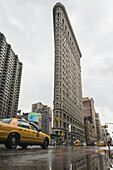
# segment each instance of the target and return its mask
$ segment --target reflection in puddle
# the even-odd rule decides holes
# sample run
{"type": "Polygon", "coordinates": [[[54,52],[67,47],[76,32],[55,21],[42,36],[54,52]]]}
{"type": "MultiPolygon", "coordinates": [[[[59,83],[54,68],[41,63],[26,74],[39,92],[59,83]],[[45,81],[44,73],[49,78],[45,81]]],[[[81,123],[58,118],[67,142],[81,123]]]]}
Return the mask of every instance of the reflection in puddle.
{"type": "Polygon", "coordinates": [[[42,149],[36,147],[32,148],[33,147],[28,147],[28,149],[24,150],[20,149],[12,150],[1,149],[0,152],[0,170],[8,169],[15,170],[42,170],[108,170],[112,169],[113,163],[113,148],[109,151],[107,147],[102,148],[94,147],[69,147],[63,146],[65,147],[50,147],[46,150],[42,150],[42,149]]]}
{"type": "MultiPolygon", "coordinates": [[[[67,170],[110,170],[113,166],[113,150],[103,150],[100,148],[86,148],[86,150],[81,152],[81,149],[79,153],[79,148],[77,152],[78,153],[72,152],[74,151],[73,148],[70,148],[71,153],[69,158],[67,154],[67,160],[66,158],[66,154],[64,157],[63,152],[63,148],[59,148],[59,157],[58,161],[56,158],[55,162],[51,160],[50,162],[52,163],[50,170],[51,169],[56,169],[62,170],[60,169],[67,170]],[[72,163],[69,163],[70,162],[72,163]]],[[[69,155],[69,152],[68,153],[69,155]]]]}
{"type": "Polygon", "coordinates": [[[83,156],[85,157],[83,158],[84,157],[80,158],[71,164],[69,166],[68,170],[109,170],[113,168],[113,150],[99,150],[95,153],[89,150],[87,152],[87,155],[83,156]],[[89,154],[88,152],[89,151],[89,154]]]}

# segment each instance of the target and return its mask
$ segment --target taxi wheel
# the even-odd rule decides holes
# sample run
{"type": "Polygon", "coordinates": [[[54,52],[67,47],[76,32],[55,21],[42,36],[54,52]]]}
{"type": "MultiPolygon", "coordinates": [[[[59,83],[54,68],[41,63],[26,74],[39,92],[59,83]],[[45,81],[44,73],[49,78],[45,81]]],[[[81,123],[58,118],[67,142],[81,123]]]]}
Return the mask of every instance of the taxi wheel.
{"type": "Polygon", "coordinates": [[[7,140],[5,144],[6,148],[11,149],[15,149],[17,147],[19,140],[19,138],[17,134],[13,133],[11,134],[10,135],[7,140]]]}
{"type": "Polygon", "coordinates": [[[49,144],[47,137],[46,139],[45,137],[44,142],[41,146],[43,149],[47,149],[48,148],[48,144],[49,144]]]}

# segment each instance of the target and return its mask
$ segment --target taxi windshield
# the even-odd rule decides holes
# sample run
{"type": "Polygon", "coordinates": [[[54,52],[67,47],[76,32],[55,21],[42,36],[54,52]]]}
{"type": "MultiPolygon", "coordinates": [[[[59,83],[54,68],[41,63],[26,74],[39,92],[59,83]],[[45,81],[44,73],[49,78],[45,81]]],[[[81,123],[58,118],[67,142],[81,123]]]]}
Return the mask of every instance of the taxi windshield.
{"type": "Polygon", "coordinates": [[[12,119],[13,118],[8,118],[6,119],[0,119],[0,123],[4,123],[9,124],[12,119]]]}

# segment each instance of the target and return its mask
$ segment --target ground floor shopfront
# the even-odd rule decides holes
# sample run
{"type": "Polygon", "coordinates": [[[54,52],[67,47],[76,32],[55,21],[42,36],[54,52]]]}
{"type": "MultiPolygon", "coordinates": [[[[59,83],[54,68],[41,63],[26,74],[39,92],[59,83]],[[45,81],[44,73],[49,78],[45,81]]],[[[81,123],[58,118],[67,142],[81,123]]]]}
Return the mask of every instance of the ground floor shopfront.
{"type": "Polygon", "coordinates": [[[82,144],[84,141],[85,143],[85,136],[83,136],[79,134],[67,131],[62,129],[63,130],[59,129],[61,130],[57,129],[53,129],[53,134],[61,136],[59,138],[61,142],[66,143],[64,144],[72,143],[77,140],[80,140],[82,144]]]}

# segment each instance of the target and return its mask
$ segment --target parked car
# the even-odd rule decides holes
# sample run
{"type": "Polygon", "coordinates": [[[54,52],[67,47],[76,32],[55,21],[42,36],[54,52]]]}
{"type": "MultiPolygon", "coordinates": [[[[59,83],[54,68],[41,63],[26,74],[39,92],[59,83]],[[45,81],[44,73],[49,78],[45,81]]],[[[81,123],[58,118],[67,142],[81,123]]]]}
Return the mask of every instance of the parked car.
{"type": "Polygon", "coordinates": [[[75,146],[81,146],[81,142],[78,140],[75,141],[75,146]]]}
{"type": "Polygon", "coordinates": [[[86,146],[86,142],[84,142],[83,141],[82,146],[86,146]]]}
{"type": "Polygon", "coordinates": [[[28,122],[24,120],[15,118],[9,118],[5,119],[0,119],[0,143],[1,143],[5,144],[6,148],[11,149],[15,149],[17,146],[18,145],[22,147],[22,148],[26,148],[29,145],[42,145],[40,146],[44,149],[47,149],[48,145],[51,143],[50,137],[47,135],[43,133],[38,130],[37,126],[35,126],[32,122],[28,122]]]}
{"type": "Polygon", "coordinates": [[[87,146],[95,146],[95,142],[93,141],[88,141],[87,144],[87,146]]]}
{"type": "Polygon", "coordinates": [[[106,146],[106,143],[103,141],[96,143],[96,146],[106,146]]]}

